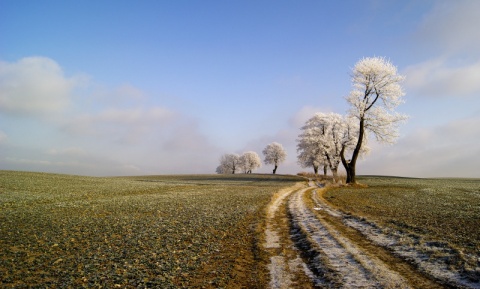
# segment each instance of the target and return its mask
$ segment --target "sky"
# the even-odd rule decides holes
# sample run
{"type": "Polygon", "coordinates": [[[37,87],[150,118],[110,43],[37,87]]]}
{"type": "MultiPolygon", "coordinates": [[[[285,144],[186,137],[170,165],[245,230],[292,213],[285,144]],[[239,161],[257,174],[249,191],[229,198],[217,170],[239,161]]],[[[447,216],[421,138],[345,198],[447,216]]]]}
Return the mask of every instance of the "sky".
{"type": "MultiPolygon", "coordinates": [[[[277,173],[290,174],[312,170],[297,165],[296,140],[305,121],[317,112],[333,112],[344,114],[350,109],[345,99],[351,89],[351,72],[356,62],[365,57],[381,56],[390,60],[407,79],[402,83],[405,102],[396,110],[411,117],[400,128],[400,136],[394,145],[385,145],[370,141],[371,153],[357,163],[357,174],[393,175],[411,177],[480,177],[480,1],[352,0],[348,1],[251,1],[247,0],[217,1],[183,0],[175,1],[52,1],[0,0],[0,169],[102,176],[167,174],[214,174],[222,154],[255,151],[263,158],[262,151],[271,141],[281,143],[287,151],[287,160],[279,166],[277,173]]],[[[256,173],[271,173],[272,165],[264,165],[256,173]]]]}

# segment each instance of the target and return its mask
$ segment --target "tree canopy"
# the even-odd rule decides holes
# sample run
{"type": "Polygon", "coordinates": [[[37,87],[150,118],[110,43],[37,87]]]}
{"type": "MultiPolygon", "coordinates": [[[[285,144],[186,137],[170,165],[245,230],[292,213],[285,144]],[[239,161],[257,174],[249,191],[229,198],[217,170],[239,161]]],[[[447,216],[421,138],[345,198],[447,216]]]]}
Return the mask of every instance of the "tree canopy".
{"type": "Polygon", "coordinates": [[[257,153],[252,151],[248,151],[241,155],[239,165],[241,169],[242,169],[244,173],[252,173],[252,171],[256,169],[261,167],[261,160],[257,153]]]}
{"type": "Polygon", "coordinates": [[[221,156],[220,161],[220,165],[217,167],[216,172],[220,174],[233,174],[237,171],[240,159],[240,156],[237,154],[225,154],[221,156]]]}
{"type": "Polygon", "coordinates": [[[313,165],[315,174],[320,164],[329,166],[335,180],[337,180],[337,174],[339,165],[341,161],[341,155],[347,151],[351,150],[356,141],[358,127],[353,119],[336,113],[316,113],[313,117],[306,121],[305,125],[301,128],[302,132],[297,140],[297,149],[299,162],[305,166],[313,165]]]}
{"type": "Polygon", "coordinates": [[[382,57],[372,57],[370,58],[364,58],[357,62],[352,71],[352,79],[353,89],[346,98],[347,101],[350,105],[349,116],[355,118],[358,123],[358,134],[357,141],[350,160],[343,157],[342,161],[347,172],[347,183],[355,183],[356,167],[356,162],[361,151],[368,132],[373,133],[378,141],[388,143],[392,143],[398,138],[398,124],[407,118],[405,115],[399,114],[394,111],[397,106],[403,102],[404,93],[400,84],[405,78],[397,73],[397,68],[390,61],[382,57]]]}
{"type": "Polygon", "coordinates": [[[266,165],[272,164],[274,165],[273,174],[275,174],[279,164],[285,161],[287,155],[285,150],[282,145],[276,142],[274,142],[266,146],[262,153],[265,155],[264,162],[266,165]]]}

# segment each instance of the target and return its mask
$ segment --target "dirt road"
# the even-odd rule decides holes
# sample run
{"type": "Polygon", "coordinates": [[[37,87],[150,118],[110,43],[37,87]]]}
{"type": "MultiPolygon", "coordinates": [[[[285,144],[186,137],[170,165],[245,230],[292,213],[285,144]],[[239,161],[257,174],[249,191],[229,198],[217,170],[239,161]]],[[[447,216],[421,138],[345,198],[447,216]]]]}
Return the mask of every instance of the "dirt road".
{"type": "Polygon", "coordinates": [[[278,192],[268,207],[264,248],[270,259],[268,267],[270,274],[269,288],[451,288],[456,286],[445,285],[421,272],[413,265],[392,253],[389,249],[375,243],[346,222],[346,216],[333,208],[321,197],[323,190],[310,181],[278,192]]]}

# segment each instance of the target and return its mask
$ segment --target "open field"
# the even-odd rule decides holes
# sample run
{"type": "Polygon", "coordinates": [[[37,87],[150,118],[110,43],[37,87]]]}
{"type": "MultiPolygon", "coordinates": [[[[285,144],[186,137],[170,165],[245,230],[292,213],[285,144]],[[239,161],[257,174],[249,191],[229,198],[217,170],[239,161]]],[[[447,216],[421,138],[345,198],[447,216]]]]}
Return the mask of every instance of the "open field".
{"type": "Polygon", "coordinates": [[[292,176],[250,175],[163,176],[101,178],[35,173],[0,171],[0,288],[51,287],[92,287],[121,288],[154,287],[158,288],[264,286],[262,274],[263,268],[255,268],[256,225],[265,215],[264,208],[274,192],[283,187],[292,185],[300,179],[292,176]]]}
{"type": "Polygon", "coordinates": [[[364,177],[359,180],[369,187],[329,187],[294,176],[250,175],[198,175],[121,177],[101,178],[22,172],[0,171],[0,287],[11,288],[48,287],[54,288],[268,288],[360,287],[377,288],[480,288],[480,179],[417,179],[386,177],[364,177]]]}
{"type": "Polygon", "coordinates": [[[405,252],[414,251],[419,253],[416,258],[424,258],[437,266],[443,266],[478,284],[480,280],[480,179],[421,179],[386,177],[361,177],[360,182],[369,186],[364,188],[353,188],[345,187],[328,189],[323,196],[326,201],[348,215],[350,214],[368,222],[373,223],[394,240],[395,245],[405,252]]]}

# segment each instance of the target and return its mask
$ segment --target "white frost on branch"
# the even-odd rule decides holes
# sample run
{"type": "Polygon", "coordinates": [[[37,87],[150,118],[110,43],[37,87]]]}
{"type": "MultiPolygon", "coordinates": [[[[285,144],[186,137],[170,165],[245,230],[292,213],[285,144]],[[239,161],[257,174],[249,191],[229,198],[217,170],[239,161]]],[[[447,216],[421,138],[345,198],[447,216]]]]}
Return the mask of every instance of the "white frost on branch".
{"type": "MultiPolygon", "coordinates": [[[[339,165],[341,161],[341,155],[348,151],[352,150],[356,142],[358,135],[358,123],[352,117],[345,117],[339,114],[333,113],[317,113],[305,123],[305,125],[301,128],[302,132],[297,140],[298,163],[304,167],[313,166],[316,173],[319,165],[326,165],[330,168],[335,180],[337,177],[337,173],[339,165]]],[[[366,153],[366,148],[361,152],[366,153]]]]}
{"type": "Polygon", "coordinates": [[[397,68],[388,60],[382,57],[372,57],[370,58],[364,58],[357,62],[352,71],[352,84],[353,88],[346,100],[350,105],[349,116],[356,119],[358,124],[358,135],[351,159],[347,161],[344,156],[341,158],[347,172],[347,183],[356,183],[356,161],[361,153],[369,132],[373,133],[378,141],[384,143],[394,143],[398,137],[398,127],[399,123],[407,119],[407,116],[395,112],[394,109],[400,104],[404,102],[402,98],[404,93],[400,85],[405,78],[397,73],[397,68]]]}
{"type": "Polygon", "coordinates": [[[353,69],[352,81],[353,89],[346,99],[351,106],[348,115],[364,121],[364,128],[373,133],[378,141],[385,143],[394,143],[398,136],[398,124],[408,118],[408,116],[394,112],[395,108],[404,102],[403,98],[404,94],[400,84],[405,79],[404,76],[398,75],[397,68],[389,61],[382,57],[372,57],[359,60],[353,69]]]}
{"type": "Polygon", "coordinates": [[[285,161],[287,155],[285,150],[281,144],[274,142],[265,147],[265,148],[262,152],[265,157],[264,162],[266,165],[272,164],[275,166],[273,172],[274,175],[278,166],[278,165],[284,161],[285,161]]]}
{"type": "Polygon", "coordinates": [[[256,169],[261,167],[261,160],[257,153],[252,151],[248,151],[241,155],[239,161],[239,166],[245,174],[246,173],[252,173],[252,171],[256,169]]]}
{"type": "Polygon", "coordinates": [[[235,174],[235,173],[238,168],[239,163],[240,159],[239,155],[235,154],[225,154],[221,156],[220,160],[220,164],[215,171],[219,174],[235,174]]]}

